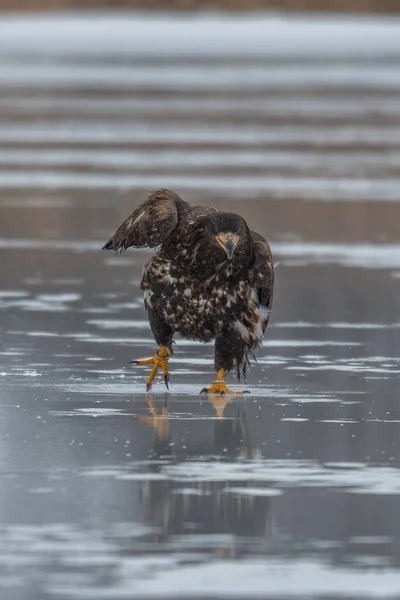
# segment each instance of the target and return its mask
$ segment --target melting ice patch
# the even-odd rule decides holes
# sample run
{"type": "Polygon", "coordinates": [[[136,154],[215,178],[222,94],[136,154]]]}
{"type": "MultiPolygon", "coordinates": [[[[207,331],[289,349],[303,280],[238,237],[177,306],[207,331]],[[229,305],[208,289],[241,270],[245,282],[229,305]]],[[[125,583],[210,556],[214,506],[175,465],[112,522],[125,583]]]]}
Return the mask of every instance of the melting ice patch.
{"type": "MultiPolygon", "coordinates": [[[[149,324],[148,320],[133,320],[111,319],[94,319],[86,321],[88,324],[93,325],[101,329],[109,330],[116,329],[124,329],[128,330],[132,328],[139,329],[149,329],[149,324]]],[[[135,305],[135,308],[139,307],[135,305]]]]}
{"type": "Polygon", "coordinates": [[[66,240],[60,240],[56,239],[52,240],[21,238],[0,238],[0,249],[4,248],[9,249],[18,249],[25,250],[29,249],[62,250],[70,250],[75,252],[98,251],[102,248],[102,242],[98,241],[66,240]]]}
{"type": "MultiPolygon", "coordinates": [[[[337,489],[347,493],[379,494],[396,495],[400,494],[400,469],[387,465],[378,465],[363,463],[332,462],[323,464],[312,460],[274,459],[254,459],[250,461],[229,462],[214,460],[189,460],[175,464],[167,460],[162,463],[157,473],[157,478],[181,483],[185,485],[212,482],[229,482],[229,487],[225,488],[226,493],[243,489],[246,494],[249,488],[237,484],[250,484],[250,490],[255,488],[255,481],[260,495],[277,495],[287,489],[295,487],[313,487],[337,489]]],[[[147,470],[146,463],[138,461],[122,467],[105,467],[81,471],[81,475],[101,478],[145,480],[154,473],[147,470]]]]}
{"type": "Polygon", "coordinates": [[[278,460],[258,460],[229,463],[206,461],[187,461],[183,463],[166,465],[161,468],[161,473],[173,480],[186,482],[215,481],[249,482],[253,481],[267,482],[274,488],[282,489],[295,486],[341,488],[345,491],[353,493],[392,494],[400,494],[400,469],[386,465],[379,466],[362,463],[331,463],[321,464],[315,461],[286,459],[278,460]]]}
{"type": "Polygon", "coordinates": [[[267,347],[294,347],[292,348],[301,347],[321,347],[328,346],[326,347],[345,346],[357,346],[361,345],[361,342],[342,341],[330,340],[313,340],[283,339],[281,340],[267,340],[262,344],[267,347]]]}
{"type": "Polygon", "coordinates": [[[81,295],[76,293],[59,293],[55,294],[42,294],[38,296],[38,301],[49,302],[61,303],[70,302],[78,301],[81,297],[81,295]]]}
{"type": "Polygon", "coordinates": [[[271,246],[276,256],[280,258],[284,262],[288,259],[301,257],[307,259],[307,264],[338,264],[342,266],[374,269],[385,268],[389,269],[400,267],[400,244],[351,244],[297,243],[289,243],[277,242],[271,246]]]}
{"type": "Polygon", "coordinates": [[[15,298],[20,298],[25,297],[29,295],[28,292],[17,290],[19,291],[7,290],[4,290],[0,291],[0,302],[2,299],[15,298]]]}
{"type": "Polygon", "coordinates": [[[47,294],[40,294],[33,298],[28,296],[28,293],[23,293],[16,296],[7,295],[2,298],[0,295],[0,308],[18,308],[27,311],[50,312],[64,312],[68,310],[70,304],[76,302],[81,298],[81,294],[73,293],[47,294]]]}
{"type": "MultiPolygon", "coordinates": [[[[69,393],[84,394],[91,394],[101,396],[107,395],[132,396],[145,398],[145,382],[149,373],[132,373],[127,370],[125,379],[119,372],[109,375],[105,372],[103,377],[92,381],[84,380],[66,381],[58,383],[51,383],[51,389],[59,389],[69,393]]],[[[241,398],[240,402],[245,402],[247,398],[279,398],[295,403],[312,403],[341,402],[346,393],[340,395],[336,393],[312,391],[308,393],[288,388],[270,385],[257,385],[239,384],[235,382],[234,386],[236,391],[249,390],[245,398],[241,398]]],[[[189,396],[197,401],[201,400],[200,392],[205,382],[198,378],[198,383],[181,383],[177,381],[170,382],[170,391],[171,397],[189,396]]],[[[155,383],[152,390],[154,394],[165,394],[166,389],[161,377],[155,383]]],[[[186,373],[191,379],[194,372],[190,368],[186,373]]],[[[190,417],[197,420],[203,417],[200,415],[194,415],[190,417]]],[[[40,387],[47,387],[46,382],[40,387]]]]}
{"type": "Polygon", "coordinates": [[[0,81],[3,86],[47,87],[62,88],[66,86],[96,88],[106,86],[117,87],[149,90],[180,91],[184,85],[199,91],[213,89],[231,89],[240,83],[245,86],[248,92],[274,88],[313,87],[320,86],[326,88],[350,84],[354,87],[361,87],[395,89],[400,88],[400,82],[396,71],[390,65],[371,63],[365,65],[361,63],[341,65],[333,64],[328,70],[325,64],[274,64],[266,61],[262,66],[254,63],[250,64],[210,62],[196,65],[196,69],[190,64],[174,64],[152,65],[151,69],[147,66],[132,62],[128,67],[122,63],[110,65],[98,63],[95,69],[84,62],[76,62],[73,69],[61,62],[56,65],[44,61],[38,63],[33,71],[30,65],[19,65],[19,69],[10,69],[9,65],[0,65],[0,81]]]}
{"type": "Polygon", "coordinates": [[[4,377],[8,376],[23,377],[30,377],[34,378],[43,376],[41,372],[35,369],[28,369],[20,367],[13,367],[11,371],[10,372],[6,372],[4,371],[0,373],[0,376],[4,377]]]}
{"type": "Polygon", "coordinates": [[[400,327],[400,323],[387,323],[365,322],[323,322],[319,323],[317,322],[295,321],[289,321],[287,322],[275,322],[268,326],[271,328],[286,328],[290,329],[305,328],[303,329],[312,328],[350,329],[371,330],[380,329],[385,329],[395,327],[400,327]]]}
{"type": "Polygon", "coordinates": [[[353,57],[398,55],[398,20],[394,16],[389,19],[381,17],[369,18],[333,16],[329,18],[270,15],[233,15],[205,14],[200,17],[190,15],[142,14],[130,14],[94,15],[88,16],[79,14],[37,16],[33,19],[15,16],[4,18],[0,25],[0,45],[15,55],[41,56],[50,52],[72,58],[84,55],[93,59],[100,56],[109,56],[111,51],[121,57],[137,56],[150,58],[156,56],[175,57],[185,55],[193,57],[259,56],[263,58],[267,55],[294,58],[315,56],[332,57],[353,57]]]}
{"type": "MultiPolygon", "coordinates": [[[[230,199],[238,198],[250,192],[259,196],[267,193],[271,198],[283,199],[296,197],[302,200],[339,201],[375,201],[400,202],[399,189],[400,179],[393,178],[372,179],[344,177],[339,178],[329,177],[272,176],[210,175],[198,177],[180,174],[125,175],[113,172],[105,172],[90,174],[76,172],[43,170],[30,172],[18,171],[0,172],[0,188],[15,189],[39,189],[52,190],[63,189],[86,190],[114,190],[149,189],[164,186],[189,191],[201,190],[226,196],[230,199]]],[[[188,131],[186,135],[175,133],[180,129],[176,126],[162,137],[158,128],[151,137],[145,129],[141,136],[127,134],[130,124],[119,133],[100,131],[91,135],[83,134],[81,128],[74,132],[68,133],[68,128],[56,137],[53,127],[46,138],[52,142],[77,141],[84,143],[101,143],[136,142],[139,137],[144,143],[152,139],[157,142],[189,144],[194,138],[200,143],[217,143],[222,138],[227,143],[254,143],[254,138],[260,137],[256,130],[248,131],[246,135],[219,134],[214,132],[207,136],[200,124],[198,130],[204,133],[195,135],[197,130],[188,131]]],[[[41,127],[29,135],[25,127],[19,132],[8,136],[1,133],[5,124],[0,123],[0,141],[22,141],[27,138],[31,141],[41,142],[44,134],[41,127]]],[[[273,136],[267,135],[259,143],[274,142],[283,143],[285,139],[281,132],[273,136]]],[[[315,139],[317,133],[305,132],[297,141],[310,142],[310,135],[315,139]]],[[[354,133],[347,142],[351,145],[359,142],[360,133],[354,133]]],[[[376,143],[380,133],[374,130],[371,134],[371,142],[376,143]]],[[[328,132],[321,132],[320,144],[326,143],[328,132]]],[[[400,131],[392,136],[394,143],[400,143],[400,131]]],[[[331,142],[342,146],[343,141],[340,137],[331,142]]],[[[380,136],[383,142],[387,142],[388,132],[380,136]]],[[[291,136],[286,142],[294,142],[291,136]]]]}
{"type": "Polygon", "coordinates": [[[227,493],[244,496],[255,497],[272,497],[281,495],[282,491],[278,489],[265,487],[266,488],[260,487],[229,487],[224,489],[225,493],[227,493]]]}
{"type": "Polygon", "coordinates": [[[332,359],[327,357],[313,356],[305,355],[297,358],[296,363],[285,367],[287,370],[300,371],[305,371],[309,370],[314,371],[342,371],[357,374],[379,374],[396,375],[400,373],[400,361],[397,357],[377,356],[371,356],[367,357],[359,356],[332,359]]]}
{"type": "MultiPolygon", "coordinates": [[[[336,264],[346,267],[380,269],[378,268],[400,269],[400,244],[375,244],[341,243],[335,244],[298,242],[300,243],[273,242],[271,246],[275,256],[284,264],[291,260],[303,259],[303,265],[321,264],[336,264]]],[[[29,249],[41,249],[60,250],[78,252],[98,252],[105,240],[92,241],[72,240],[56,240],[4,238],[0,238],[0,248],[29,249]]],[[[138,303],[133,303],[135,309],[138,303]]],[[[301,327],[301,322],[297,325],[301,327]]]]}
{"type": "MultiPolygon", "coordinates": [[[[343,267],[400,269],[400,244],[384,244],[340,243],[336,244],[299,242],[298,243],[275,242],[271,244],[275,256],[285,265],[288,261],[302,259],[304,265],[321,264],[337,264],[343,267]]],[[[0,248],[31,249],[42,249],[61,250],[79,252],[98,252],[104,240],[92,241],[70,240],[53,240],[0,238],[0,248]]],[[[326,325],[335,327],[334,323],[326,325]]],[[[300,321],[297,326],[302,326],[300,321]]],[[[137,302],[133,306],[137,308],[137,302]]]]}
{"type": "Polygon", "coordinates": [[[60,411],[50,411],[50,414],[57,417],[85,416],[92,417],[104,417],[125,416],[134,414],[120,409],[106,408],[77,408],[72,410],[66,411],[58,410],[60,411]]]}
{"type": "Polygon", "coordinates": [[[51,585],[47,588],[55,597],[88,598],[99,600],[117,600],[131,598],[165,598],[165,589],[173,598],[207,598],[211,597],[230,598],[319,598],[323,597],[358,598],[397,598],[400,593],[400,573],[397,569],[381,564],[379,569],[360,570],[342,567],[332,566],[321,560],[276,558],[229,560],[197,561],[197,564],[184,564],[184,560],[174,559],[170,556],[142,558],[134,557],[123,561],[118,582],[108,587],[83,584],[75,585],[65,581],[51,585]]]}

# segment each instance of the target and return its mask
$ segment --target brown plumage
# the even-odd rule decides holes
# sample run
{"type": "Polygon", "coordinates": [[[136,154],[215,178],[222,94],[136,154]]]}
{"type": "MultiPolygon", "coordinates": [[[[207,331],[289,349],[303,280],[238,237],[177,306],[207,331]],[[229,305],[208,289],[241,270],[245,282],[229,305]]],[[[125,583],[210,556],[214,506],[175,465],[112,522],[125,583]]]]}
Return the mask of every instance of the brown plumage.
{"type": "Polygon", "coordinates": [[[250,231],[244,219],[236,214],[223,212],[213,208],[191,206],[172,191],[162,189],[151,193],[147,200],[133,212],[103,248],[121,252],[130,247],[146,247],[157,248],[156,253],[145,266],[141,285],[151,328],[156,341],[161,347],[159,353],[152,360],[154,375],[148,382],[149,390],[158,367],[162,366],[167,384],[168,376],[167,362],[174,334],[179,333],[182,337],[207,342],[215,338],[215,364],[219,380],[208,391],[212,393],[227,393],[231,391],[221,382],[225,374],[235,368],[239,376],[246,371],[246,366],[256,347],[260,345],[267,326],[272,303],[274,279],[272,256],[268,243],[260,234],[250,231]]]}

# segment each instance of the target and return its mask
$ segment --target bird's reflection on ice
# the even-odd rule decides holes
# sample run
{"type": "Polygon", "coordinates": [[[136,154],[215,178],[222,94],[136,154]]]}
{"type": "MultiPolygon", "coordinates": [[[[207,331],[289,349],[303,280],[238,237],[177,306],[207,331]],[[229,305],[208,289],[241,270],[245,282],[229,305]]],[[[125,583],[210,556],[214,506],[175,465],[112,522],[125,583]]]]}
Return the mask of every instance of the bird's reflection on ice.
{"type": "Polygon", "coordinates": [[[162,405],[157,406],[153,398],[152,394],[148,393],[147,398],[148,406],[149,410],[149,414],[141,415],[138,416],[139,423],[147,425],[154,429],[153,455],[160,456],[170,454],[171,432],[171,422],[168,418],[169,410],[169,397],[166,393],[162,405]]]}
{"type": "MultiPolygon", "coordinates": [[[[260,551],[264,551],[271,529],[271,498],[244,493],[250,482],[240,482],[241,493],[235,493],[238,484],[224,477],[222,469],[220,480],[196,481],[196,477],[184,480],[150,478],[141,485],[141,504],[145,522],[158,530],[160,542],[179,540],[179,544],[190,543],[192,548],[212,550],[214,556],[225,557],[238,555],[242,546],[250,543],[260,551]]],[[[257,446],[251,437],[244,407],[239,404],[234,418],[222,418],[226,407],[232,401],[232,397],[208,396],[208,400],[212,403],[219,418],[212,420],[212,433],[200,449],[196,444],[181,446],[177,450],[172,440],[174,427],[179,419],[169,418],[172,399],[168,396],[156,403],[150,393],[147,397],[149,414],[139,417],[140,423],[153,429],[154,433],[152,458],[154,462],[154,472],[159,472],[161,459],[177,462],[191,461],[195,468],[196,460],[228,462],[240,460],[250,460],[260,455],[257,446]]]]}

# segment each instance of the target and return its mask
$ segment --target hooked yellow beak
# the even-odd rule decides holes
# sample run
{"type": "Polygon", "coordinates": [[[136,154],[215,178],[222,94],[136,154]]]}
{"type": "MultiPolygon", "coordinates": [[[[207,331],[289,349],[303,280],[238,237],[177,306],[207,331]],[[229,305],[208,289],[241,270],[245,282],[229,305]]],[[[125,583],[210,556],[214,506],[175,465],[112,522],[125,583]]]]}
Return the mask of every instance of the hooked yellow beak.
{"type": "Polygon", "coordinates": [[[234,250],[238,242],[240,237],[239,235],[230,232],[226,233],[222,233],[216,236],[216,239],[221,246],[222,246],[226,253],[229,259],[231,260],[233,255],[234,250]]]}

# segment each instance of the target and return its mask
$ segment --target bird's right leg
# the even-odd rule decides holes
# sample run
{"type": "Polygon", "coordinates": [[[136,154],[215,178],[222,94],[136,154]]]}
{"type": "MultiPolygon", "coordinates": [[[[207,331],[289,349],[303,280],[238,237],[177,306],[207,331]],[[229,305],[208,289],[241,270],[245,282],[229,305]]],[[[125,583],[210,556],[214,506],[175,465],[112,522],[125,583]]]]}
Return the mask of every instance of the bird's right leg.
{"type": "Polygon", "coordinates": [[[148,359],[142,360],[138,360],[130,361],[130,364],[134,364],[140,366],[153,365],[148,379],[146,385],[146,389],[148,392],[151,388],[159,368],[161,368],[164,376],[164,381],[168,390],[169,388],[169,376],[168,363],[169,359],[173,354],[173,350],[171,346],[160,345],[159,349],[153,357],[148,359]]]}
{"type": "Polygon", "coordinates": [[[134,365],[141,366],[153,365],[146,384],[146,389],[147,391],[151,390],[152,385],[157,374],[159,367],[163,371],[165,386],[169,389],[169,381],[170,379],[168,365],[169,359],[173,354],[172,343],[173,331],[160,315],[155,311],[151,309],[148,312],[149,320],[152,331],[156,341],[159,345],[159,349],[153,357],[143,360],[135,360],[129,362],[134,365]]]}

